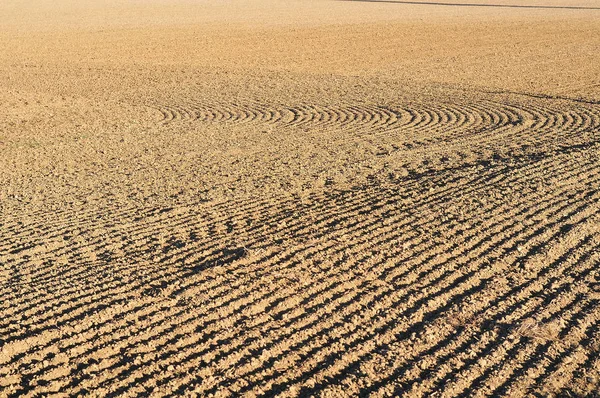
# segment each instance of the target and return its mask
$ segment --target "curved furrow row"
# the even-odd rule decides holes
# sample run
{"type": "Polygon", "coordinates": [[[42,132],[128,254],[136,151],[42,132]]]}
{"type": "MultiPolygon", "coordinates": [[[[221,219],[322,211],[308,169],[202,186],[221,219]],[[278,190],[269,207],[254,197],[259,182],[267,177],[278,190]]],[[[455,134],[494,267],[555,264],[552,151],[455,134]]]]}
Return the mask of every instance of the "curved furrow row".
{"type": "MultiPolygon", "coordinates": [[[[598,112],[594,109],[591,114],[585,109],[563,111],[542,106],[502,103],[491,101],[482,101],[477,104],[446,105],[442,104],[422,104],[416,107],[393,112],[389,106],[375,106],[369,105],[342,107],[303,106],[291,109],[295,116],[285,124],[291,125],[310,125],[314,127],[326,128],[335,126],[370,129],[378,129],[384,127],[394,127],[422,135],[435,137],[437,132],[443,134],[450,129],[454,131],[473,129],[478,127],[492,129],[503,127],[526,127],[530,129],[561,128],[571,130],[583,124],[593,126],[598,124],[598,112]],[[470,120],[483,120],[488,122],[483,124],[474,123],[464,124],[470,120]],[[409,117],[398,117],[398,113],[407,113],[409,117]]],[[[262,117],[261,122],[279,122],[282,118],[262,117]]],[[[265,108],[258,113],[265,115],[265,108]]]]}
{"type": "Polygon", "coordinates": [[[160,107],[161,112],[166,115],[165,122],[182,119],[191,119],[207,122],[250,122],[274,124],[283,127],[309,129],[314,132],[343,129],[345,133],[337,135],[339,141],[358,140],[377,147],[385,153],[385,143],[392,144],[394,148],[402,147],[406,149],[423,148],[433,143],[441,144],[450,143],[454,145],[489,145],[510,139],[515,145],[528,146],[551,142],[557,138],[556,130],[561,130],[560,139],[596,128],[600,122],[598,110],[594,108],[562,109],[547,105],[511,103],[492,100],[483,100],[476,103],[424,103],[405,105],[349,105],[335,106],[303,105],[288,107],[259,104],[239,105],[192,105],[181,107],[160,107]],[[373,137],[382,140],[381,145],[373,141],[373,137]],[[177,113],[176,108],[180,114],[173,117],[168,115],[173,112],[177,113]]]}
{"type": "Polygon", "coordinates": [[[361,125],[374,126],[395,124],[398,120],[397,115],[385,107],[367,105],[361,106],[354,105],[348,106],[321,106],[317,105],[279,106],[268,106],[260,104],[255,104],[242,106],[236,105],[207,106],[196,104],[186,106],[161,106],[157,108],[164,116],[164,123],[180,120],[195,120],[205,122],[250,122],[277,123],[296,127],[313,126],[318,126],[322,128],[330,126],[361,125]]]}
{"type": "Polygon", "coordinates": [[[304,371],[303,373],[305,373],[304,371]]]}
{"type": "MultiPolygon", "coordinates": [[[[139,228],[129,228],[128,240],[135,242],[140,242],[145,245],[148,237],[136,236],[136,230],[139,228]]],[[[247,213],[248,209],[246,206],[241,206],[238,214],[242,215],[247,213]]],[[[190,221],[188,220],[184,220],[173,225],[174,228],[184,225],[190,221]]],[[[51,254],[52,257],[59,257],[68,253],[64,252],[60,252],[58,253],[51,254]]],[[[156,222],[157,228],[159,227],[164,220],[159,218],[156,222]]],[[[39,272],[40,275],[44,275],[48,272],[42,267],[39,272]]],[[[102,246],[97,247],[93,250],[97,252],[101,252],[102,246]]],[[[103,238],[97,237],[97,243],[100,244],[103,238]]],[[[228,213],[227,217],[232,217],[232,215],[228,213]]],[[[140,225],[139,229],[143,228],[147,228],[146,226],[142,227],[140,225]]],[[[35,281],[36,282],[41,282],[45,280],[35,281]]],[[[63,245],[67,246],[68,242],[63,245]]],[[[31,278],[36,279],[32,275],[31,278]]],[[[51,286],[47,286],[47,288],[51,288],[51,286]]],[[[48,239],[45,236],[44,239],[48,239]]],[[[235,222],[242,221],[239,220],[235,222]]],[[[64,272],[64,266],[63,269],[64,272]]]]}
{"type": "MultiPolygon", "coordinates": [[[[317,250],[316,248],[313,253],[317,253],[324,250],[327,252],[328,249],[326,247],[322,247],[322,248],[317,250]]],[[[365,231],[364,226],[358,225],[356,229],[358,231],[365,231]]],[[[368,201],[363,204],[357,204],[362,207],[363,207],[369,203],[368,201]]],[[[399,222],[393,219],[391,221],[392,224],[399,222]]],[[[444,249],[440,251],[442,253],[448,249],[444,249]]],[[[369,247],[368,244],[368,241],[364,243],[368,245],[366,247],[369,247]]],[[[510,224],[510,219],[506,222],[509,222],[510,224]]],[[[361,306],[357,304],[358,305],[357,309],[358,308],[361,306]]],[[[324,289],[327,291],[328,291],[328,289],[324,289]]],[[[339,275],[341,274],[337,274],[335,275],[339,275]]],[[[277,264],[276,262],[274,265],[277,264]]],[[[252,302],[252,301],[253,300],[249,301],[252,302]]],[[[232,315],[234,313],[233,311],[232,315]]]]}
{"type": "MultiPolygon", "coordinates": [[[[146,239],[142,239],[142,237],[133,235],[129,239],[132,241],[146,242],[146,239]]],[[[176,227],[179,225],[184,225],[190,221],[188,220],[184,220],[180,223],[178,223],[178,225],[173,226],[176,227]]],[[[161,220],[157,223],[160,224],[161,220]]],[[[132,232],[134,231],[136,230],[132,230],[132,232]]],[[[63,254],[65,253],[61,253],[59,254],[63,254]]],[[[42,274],[44,273],[43,271],[42,274]]]]}
{"type": "Polygon", "coordinates": [[[19,380],[8,389],[0,382],[0,395],[19,396],[66,389],[82,396],[95,390],[105,395],[237,395],[272,396],[289,391],[301,396],[325,394],[426,396],[444,392],[449,396],[546,394],[555,382],[564,386],[597,365],[600,276],[596,273],[600,260],[600,173],[597,156],[600,113],[597,106],[546,100],[517,101],[511,97],[382,104],[290,105],[238,102],[214,104],[194,100],[158,108],[164,124],[183,122],[236,124],[272,125],[281,139],[307,139],[307,145],[341,145],[399,152],[376,163],[404,167],[409,173],[391,174],[348,189],[318,188],[303,198],[282,192],[215,203],[189,202],[173,208],[107,205],[101,209],[36,212],[2,221],[0,246],[0,380],[19,380]]]}
{"type": "MultiPolygon", "coordinates": [[[[142,241],[142,242],[146,240],[142,239],[138,239],[141,237],[134,237],[136,236],[132,237],[132,240],[136,241],[137,240],[142,241]]],[[[185,220],[182,222],[185,223],[189,221],[185,220]]]]}

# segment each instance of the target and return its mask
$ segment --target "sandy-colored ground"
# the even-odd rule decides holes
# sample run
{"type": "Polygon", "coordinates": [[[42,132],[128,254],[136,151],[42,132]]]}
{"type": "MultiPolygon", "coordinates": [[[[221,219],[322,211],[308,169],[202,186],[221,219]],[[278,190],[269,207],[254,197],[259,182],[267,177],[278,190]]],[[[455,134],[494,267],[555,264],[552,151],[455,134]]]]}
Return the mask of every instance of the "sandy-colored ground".
{"type": "Polygon", "coordinates": [[[1,0],[0,11],[0,397],[65,395],[88,396],[417,396],[598,397],[600,388],[600,2],[593,0],[455,0],[425,1],[245,0],[233,1],[181,0],[1,0]]]}

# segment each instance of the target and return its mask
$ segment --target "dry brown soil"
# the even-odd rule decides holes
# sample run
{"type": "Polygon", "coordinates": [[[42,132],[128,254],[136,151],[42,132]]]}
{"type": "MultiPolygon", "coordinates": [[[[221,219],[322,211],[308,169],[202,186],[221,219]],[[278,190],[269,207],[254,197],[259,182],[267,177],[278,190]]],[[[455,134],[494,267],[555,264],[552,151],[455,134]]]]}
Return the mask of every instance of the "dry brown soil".
{"type": "Polygon", "coordinates": [[[536,396],[597,397],[600,386],[600,5],[596,0],[448,0],[416,1],[255,0],[223,1],[181,0],[1,0],[0,11],[0,397],[77,396],[394,396],[425,397],[536,396]]]}

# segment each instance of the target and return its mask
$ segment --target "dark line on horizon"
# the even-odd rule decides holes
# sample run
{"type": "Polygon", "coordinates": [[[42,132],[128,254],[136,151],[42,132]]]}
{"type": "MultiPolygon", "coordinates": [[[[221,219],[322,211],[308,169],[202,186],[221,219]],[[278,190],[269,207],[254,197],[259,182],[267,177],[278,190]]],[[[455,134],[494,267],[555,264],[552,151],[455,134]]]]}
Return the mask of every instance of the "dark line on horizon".
{"type": "Polygon", "coordinates": [[[358,2],[385,3],[399,4],[416,5],[443,6],[472,7],[484,7],[507,8],[545,9],[554,9],[577,10],[600,10],[600,7],[574,6],[560,6],[538,5],[525,5],[503,4],[487,4],[465,3],[454,3],[440,2],[422,1],[424,2],[416,1],[392,0],[339,0],[337,1],[358,2]]]}

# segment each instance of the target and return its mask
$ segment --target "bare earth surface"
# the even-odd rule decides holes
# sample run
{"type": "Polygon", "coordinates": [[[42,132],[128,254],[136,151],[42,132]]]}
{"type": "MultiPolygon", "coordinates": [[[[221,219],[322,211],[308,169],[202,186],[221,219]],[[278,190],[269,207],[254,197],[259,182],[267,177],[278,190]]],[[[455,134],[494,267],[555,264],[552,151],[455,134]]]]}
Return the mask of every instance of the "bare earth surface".
{"type": "Polygon", "coordinates": [[[83,396],[411,396],[540,396],[597,397],[600,386],[600,2],[591,0],[354,1],[317,0],[153,1],[2,0],[0,8],[0,397],[71,395],[83,396]]]}

